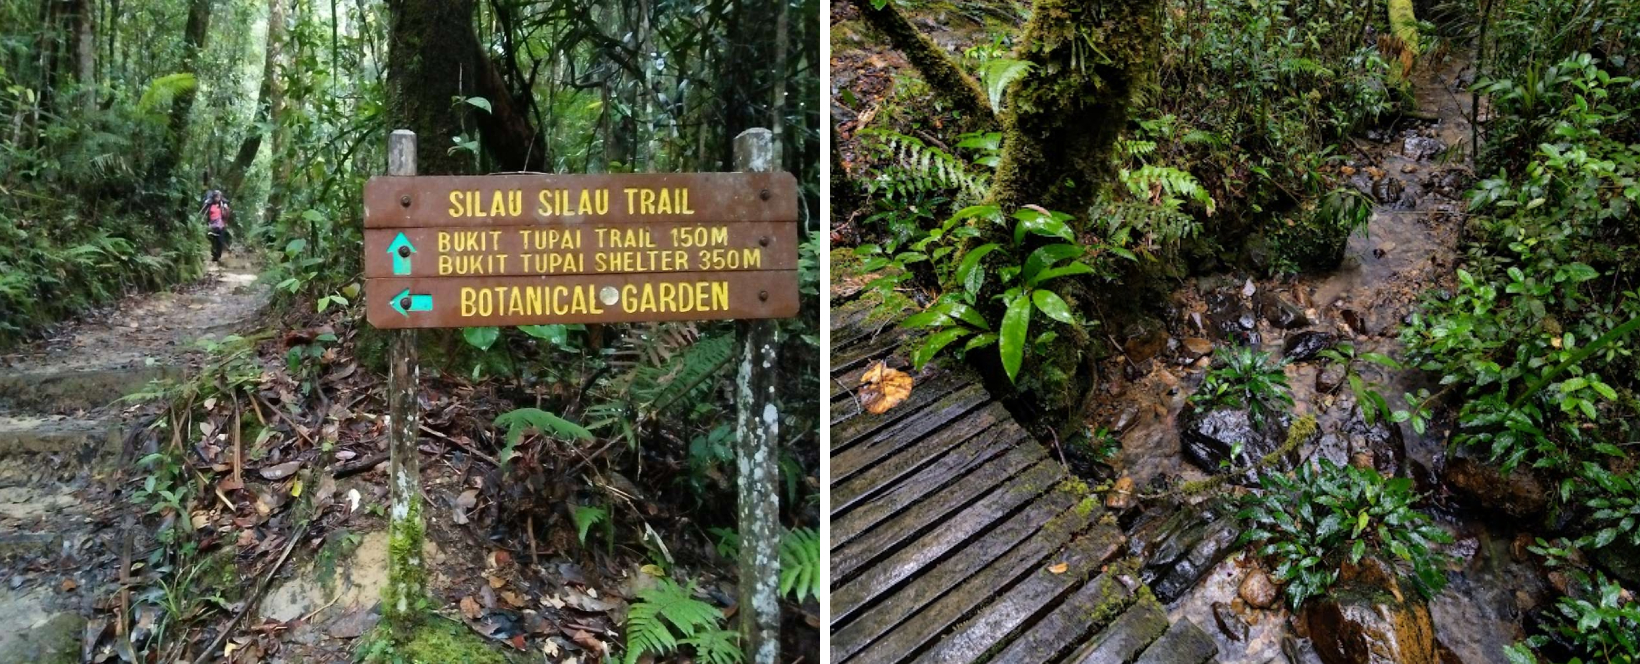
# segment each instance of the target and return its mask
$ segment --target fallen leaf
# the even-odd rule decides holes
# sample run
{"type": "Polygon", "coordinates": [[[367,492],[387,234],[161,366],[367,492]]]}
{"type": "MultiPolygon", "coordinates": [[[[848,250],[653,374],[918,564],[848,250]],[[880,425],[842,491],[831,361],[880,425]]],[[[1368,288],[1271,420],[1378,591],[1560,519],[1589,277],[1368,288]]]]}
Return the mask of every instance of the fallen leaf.
{"type": "Polygon", "coordinates": [[[605,644],[589,633],[583,630],[577,630],[571,636],[572,640],[583,647],[595,653],[602,653],[605,647],[605,644]]]}
{"type": "Polygon", "coordinates": [[[77,582],[70,578],[62,580],[61,589],[64,592],[69,592],[75,590],[78,586],[77,582]]]}
{"type": "Polygon", "coordinates": [[[1064,574],[1068,569],[1068,562],[1062,562],[1051,566],[1047,569],[1052,573],[1057,575],[1064,574]]]}
{"type": "Polygon", "coordinates": [[[662,568],[657,565],[651,564],[646,564],[640,568],[640,572],[656,578],[661,578],[666,576],[666,572],[662,568]]]}
{"type": "Polygon", "coordinates": [[[291,461],[285,463],[263,468],[259,470],[259,474],[265,479],[272,480],[281,480],[293,474],[300,468],[301,461],[291,461]]]}
{"type": "Polygon", "coordinates": [[[462,614],[469,620],[477,620],[482,614],[482,609],[476,599],[470,595],[464,597],[460,600],[459,605],[462,614]]]}
{"type": "Polygon", "coordinates": [[[861,379],[860,392],[860,403],[870,414],[881,414],[902,402],[911,395],[913,384],[912,377],[901,371],[887,367],[885,362],[879,361],[869,367],[861,379]]]}
{"type": "Polygon", "coordinates": [[[349,504],[349,511],[352,512],[357,510],[359,506],[361,498],[360,492],[356,489],[350,489],[347,495],[347,500],[349,504]]]}
{"type": "Polygon", "coordinates": [[[303,482],[298,478],[293,484],[290,493],[291,497],[299,497],[303,489],[303,482]]]}
{"type": "Polygon", "coordinates": [[[486,574],[484,576],[487,580],[490,588],[494,589],[498,589],[505,585],[506,581],[498,576],[486,574]]]}

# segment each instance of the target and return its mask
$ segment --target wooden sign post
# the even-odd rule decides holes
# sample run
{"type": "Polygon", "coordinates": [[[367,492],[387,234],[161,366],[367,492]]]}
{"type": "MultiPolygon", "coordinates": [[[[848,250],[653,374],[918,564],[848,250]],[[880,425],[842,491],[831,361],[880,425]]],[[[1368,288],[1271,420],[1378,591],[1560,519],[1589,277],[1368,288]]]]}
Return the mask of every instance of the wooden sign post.
{"type": "Polygon", "coordinates": [[[737,173],[589,175],[524,174],[415,177],[415,134],[404,130],[393,131],[389,144],[389,175],[370,179],[364,189],[366,318],[374,327],[392,330],[389,382],[392,558],[385,617],[408,618],[425,590],[419,558],[421,531],[417,453],[416,358],[414,328],[437,328],[736,319],[740,360],[737,397],[738,512],[741,537],[741,646],[755,664],[774,664],[778,651],[778,548],[782,533],[778,520],[778,410],[774,398],[778,340],[771,320],[798,314],[797,186],[793,175],[773,171],[779,163],[769,130],[753,128],[735,139],[737,173]]]}

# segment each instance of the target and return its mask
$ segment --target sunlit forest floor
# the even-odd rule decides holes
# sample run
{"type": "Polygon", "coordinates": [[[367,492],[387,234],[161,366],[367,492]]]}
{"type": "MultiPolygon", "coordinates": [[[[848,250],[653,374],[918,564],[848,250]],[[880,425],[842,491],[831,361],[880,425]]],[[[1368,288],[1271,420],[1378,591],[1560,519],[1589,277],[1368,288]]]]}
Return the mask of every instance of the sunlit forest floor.
{"type": "MultiPolygon", "coordinates": [[[[233,636],[213,643],[236,661],[351,662],[380,619],[379,601],[388,580],[384,416],[381,377],[357,358],[366,334],[343,312],[277,317],[268,309],[270,288],[254,258],[232,253],[199,282],[169,292],[135,295],[64,326],[49,337],[0,357],[0,576],[0,662],[134,659],[132,644],[167,645],[166,661],[197,650],[238,620],[233,636]],[[199,480],[212,486],[210,499],[179,511],[177,484],[199,480]],[[201,379],[175,409],[149,399],[153,391],[201,379]],[[235,402],[215,387],[243,383],[250,401],[235,402]],[[180,447],[185,466],[166,463],[164,452],[180,447]],[[130,632],[120,631],[119,615],[132,614],[130,632]]],[[[620,641],[625,613],[637,593],[656,584],[657,563],[698,565],[697,583],[707,602],[734,604],[734,563],[690,525],[681,507],[611,470],[593,471],[588,481],[615,500],[616,519],[641,519],[653,540],[647,550],[619,541],[608,523],[579,526],[560,505],[573,498],[567,485],[516,482],[503,492],[500,463],[478,447],[489,444],[498,404],[485,383],[447,374],[423,385],[423,468],[430,594],[456,630],[434,642],[442,647],[471,640],[449,656],[466,661],[599,661],[620,641]],[[539,546],[520,548],[507,541],[527,532],[539,546]]],[[[787,611],[792,657],[817,651],[818,605],[812,596],[800,612],[787,611]]],[[[519,446],[523,459],[557,453],[528,438],[519,446]]]]}

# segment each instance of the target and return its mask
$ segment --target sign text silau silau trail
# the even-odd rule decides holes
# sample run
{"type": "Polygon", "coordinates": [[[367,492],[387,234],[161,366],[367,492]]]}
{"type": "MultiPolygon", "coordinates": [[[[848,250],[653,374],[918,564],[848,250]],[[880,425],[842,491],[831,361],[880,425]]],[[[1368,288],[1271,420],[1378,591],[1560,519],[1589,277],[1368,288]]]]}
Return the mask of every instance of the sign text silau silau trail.
{"type": "Polygon", "coordinates": [[[690,173],[686,174],[431,176],[372,178],[365,187],[365,258],[367,319],[377,328],[416,328],[770,318],[791,317],[798,312],[796,180],[788,173],[690,173]]]}

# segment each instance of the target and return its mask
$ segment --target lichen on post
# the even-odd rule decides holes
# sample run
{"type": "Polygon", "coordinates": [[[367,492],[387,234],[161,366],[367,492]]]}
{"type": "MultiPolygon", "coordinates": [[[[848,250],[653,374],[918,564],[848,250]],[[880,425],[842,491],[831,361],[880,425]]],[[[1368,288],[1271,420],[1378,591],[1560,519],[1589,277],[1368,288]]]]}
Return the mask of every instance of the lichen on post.
{"type": "MultiPolygon", "coordinates": [[[[740,543],[738,596],[741,646],[751,664],[774,664],[778,660],[779,638],[779,545],[782,535],[779,519],[778,457],[779,409],[775,402],[778,330],[773,320],[738,321],[737,342],[739,361],[736,398],[737,418],[735,452],[737,463],[737,515],[740,543]]],[[[736,170],[743,172],[765,172],[777,170],[781,160],[769,129],[751,128],[734,139],[736,170]]]]}
{"type": "MultiPolygon", "coordinates": [[[[389,582],[384,591],[382,615],[396,632],[406,635],[419,621],[426,604],[426,574],[422,551],[424,536],[420,499],[421,493],[417,439],[419,415],[416,397],[419,380],[418,356],[414,329],[391,331],[388,384],[389,420],[389,582]]],[[[392,132],[389,141],[389,176],[412,176],[416,174],[416,134],[403,129],[392,132]]]]}

